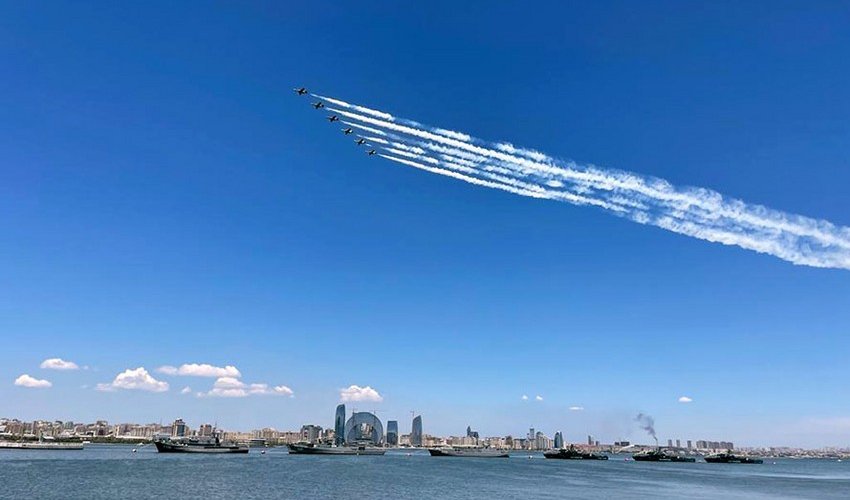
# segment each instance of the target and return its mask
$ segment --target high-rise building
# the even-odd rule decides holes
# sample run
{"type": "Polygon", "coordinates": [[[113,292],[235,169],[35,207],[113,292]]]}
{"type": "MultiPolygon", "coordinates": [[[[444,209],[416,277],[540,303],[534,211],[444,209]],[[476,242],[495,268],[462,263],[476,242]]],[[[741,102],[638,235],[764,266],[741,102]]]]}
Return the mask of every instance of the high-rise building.
{"type": "Polygon", "coordinates": [[[377,416],[370,412],[353,412],[351,416],[347,421],[345,425],[345,436],[347,444],[369,444],[377,446],[383,443],[384,435],[383,426],[377,416]]]}
{"type": "Polygon", "coordinates": [[[686,445],[687,443],[687,449],[690,450],[692,449],[692,440],[687,440],[686,445]]]}
{"type": "Polygon", "coordinates": [[[587,438],[587,442],[588,446],[593,446],[594,442],[593,440],[593,436],[592,435],[588,435],[587,438]]]}
{"type": "Polygon", "coordinates": [[[534,441],[533,448],[537,450],[546,450],[550,448],[550,441],[548,437],[540,431],[536,432],[534,441]]]}
{"type": "Polygon", "coordinates": [[[172,434],[171,432],[172,437],[182,437],[186,436],[187,427],[184,421],[180,417],[173,422],[172,427],[172,434]]]}
{"type": "Polygon", "coordinates": [[[412,424],[412,428],[410,438],[410,442],[411,446],[421,447],[423,442],[423,434],[422,419],[421,415],[414,417],[412,424]]]}
{"type": "Polygon", "coordinates": [[[387,422],[386,442],[388,446],[398,446],[399,444],[398,422],[394,420],[391,420],[387,422]]]}
{"type": "Polygon", "coordinates": [[[344,404],[339,404],[336,409],[334,431],[334,443],[338,446],[342,446],[345,442],[345,434],[344,436],[346,417],[346,409],[344,404]]]}
{"type": "Polygon", "coordinates": [[[466,432],[466,436],[469,438],[479,439],[479,434],[477,431],[473,431],[470,426],[468,426],[466,432]]]}
{"type": "Polygon", "coordinates": [[[203,424],[199,427],[198,434],[200,436],[212,436],[213,432],[213,428],[211,424],[205,423],[207,424],[203,424]]]}
{"type": "Polygon", "coordinates": [[[681,448],[681,443],[680,439],[676,439],[676,446],[677,448],[681,448]]]}
{"type": "Polygon", "coordinates": [[[532,426],[529,430],[527,437],[528,441],[533,441],[535,438],[535,430],[532,426]]]}
{"type": "Polygon", "coordinates": [[[554,440],[554,448],[559,449],[565,448],[564,447],[564,445],[562,433],[559,431],[555,433],[554,440]]]}
{"type": "Polygon", "coordinates": [[[667,442],[667,446],[668,448],[672,448],[673,447],[673,443],[672,439],[668,439],[667,442]]]}
{"type": "Polygon", "coordinates": [[[304,442],[315,443],[319,441],[322,431],[322,427],[317,425],[307,424],[302,426],[300,434],[301,441],[304,442]]]}

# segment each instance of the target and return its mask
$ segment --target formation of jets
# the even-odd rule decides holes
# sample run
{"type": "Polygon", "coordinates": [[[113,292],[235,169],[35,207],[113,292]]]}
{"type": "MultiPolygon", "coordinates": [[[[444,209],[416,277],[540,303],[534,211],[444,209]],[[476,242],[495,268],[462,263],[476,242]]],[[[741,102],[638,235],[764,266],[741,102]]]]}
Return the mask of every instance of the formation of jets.
{"type": "MultiPolygon", "coordinates": [[[[293,91],[299,96],[307,94],[310,92],[304,87],[294,88],[293,91]]],[[[325,104],[320,100],[311,104],[313,108],[317,110],[325,108],[325,104]]],[[[365,144],[368,145],[365,138],[361,137],[354,141],[356,145],[361,146],[365,144]]],[[[339,121],[339,117],[335,114],[327,117],[327,120],[332,123],[339,121]]],[[[344,135],[350,135],[355,131],[350,127],[348,127],[341,130],[344,135]]],[[[371,149],[365,153],[370,156],[377,154],[376,149],[371,149]]]]}

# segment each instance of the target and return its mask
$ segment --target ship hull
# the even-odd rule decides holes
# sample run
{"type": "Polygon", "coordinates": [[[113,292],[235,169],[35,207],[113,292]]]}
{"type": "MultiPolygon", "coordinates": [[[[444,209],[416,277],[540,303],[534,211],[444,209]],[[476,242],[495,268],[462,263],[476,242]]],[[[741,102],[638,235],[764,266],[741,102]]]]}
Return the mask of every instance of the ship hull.
{"type": "Polygon", "coordinates": [[[509,458],[509,453],[499,450],[467,450],[447,449],[431,448],[427,450],[431,456],[438,457],[452,457],[475,458],[509,458]]]}
{"type": "Polygon", "coordinates": [[[552,451],[544,452],[544,457],[548,459],[577,460],[608,460],[608,455],[599,455],[592,453],[569,452],[561,450],[563,451],[552,451]]]}
{"type": "Polygon", "coordinates": [[[247,446],[235,445],[231,446],[213,445],[199,445],[181,444],[158,442],[154,442],[158,452],[163,453],[185,453],[208,454],[246,454],[250,451],[247,446]]]}
{"type": "Polygon", "coordinates": [[[756,459],[745,457],[738,457],[734,456],[724,457],[716,457],[708,456],[704,458],[707,463],[721,463],[744,464],[762,464],[764,460],[760,459],[756,459]]]}
{"type": "Polygon", "coordinates": [[[27,443],[10,442],[6,443],[0,443],[0,449],[11,449],[34,450],[82,450],[84,449],[82,444],[68,443],[69,444],[61,443],[45,443],[37,442],[27,443]]]}
{"type": "Polygon", "coordinates": [[[358,447],[341,447],[319,446],[314,446],[292,444],[288,445],[290,455],[291,454],[316,455],[341,455],[370,456],[368,455],[377,456],[384,455],[386,450],[380,448],[358,447]]]}
{"type": "Polygon", "coordinates": [[[695,458],[689,457],[668,456],[648,455],[634,455],[633,458],[635,461],[654,462],[671,462],[692,463],[696,461],[695,458]]]}

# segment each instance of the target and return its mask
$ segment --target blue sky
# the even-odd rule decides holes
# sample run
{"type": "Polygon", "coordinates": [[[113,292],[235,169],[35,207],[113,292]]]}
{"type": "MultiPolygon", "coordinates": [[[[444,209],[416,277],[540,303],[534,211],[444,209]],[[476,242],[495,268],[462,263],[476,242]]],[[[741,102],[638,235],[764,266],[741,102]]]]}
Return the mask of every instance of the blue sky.
{"type": "Polygon", "coordinates": [[[694,239],[613,217],[599,209],[525,198],[426,173],[362,154],[289,89],[300,86],[427,123],[544,151],[551,156],[651,175],[843,226],[850,225],[850,125],[849,8],[837,2],[809,6],[801,2],[687,4],[678,2],[548,3],[531,10],[518,4],[432,2],[412,8],[391,2],[205,4],[81,5],[54,3],[0,5],[0,299],[0,416],[84,420],[217,422],[225,427],[293,429],[307,422],[330,426],[342,387],[371,386],[384,400],[351,403],[409,427],[410,411],[423,414],[426,433],[462,433],[468,423],[485,435],[524,434],[529,425],[576,441],[584,438],[648,440],[632,420],[639,410],[655,416],[660,439],[728,439],[751,444],[847,445],[850,433],[846,363],[850,350],[850,272],[793,265],[774,257],[694,239]],[[212,388],[216,378],[168,375],[155,370],[186,363],[237,366],[243,382],[288,386],[296,396],[196,397],[212,388]],[[142,366],[169,391],[95,390],[125,370],[142,366]],[[77,363],[79,370],[42,370],[41,362],[54,356],[77,363]],[[53,384],[40,390],[12,384],[22,373],[53,384]]]}

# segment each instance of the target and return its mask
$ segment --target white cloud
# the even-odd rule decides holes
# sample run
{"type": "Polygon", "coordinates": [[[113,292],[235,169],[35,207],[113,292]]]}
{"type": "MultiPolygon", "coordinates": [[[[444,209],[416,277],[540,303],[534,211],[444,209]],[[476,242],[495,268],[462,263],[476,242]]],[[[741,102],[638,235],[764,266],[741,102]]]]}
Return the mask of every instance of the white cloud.
{"type": "Polygon", "coordinates": [[[283,395],[287,395],[291,397],[294,397],[294,393],[292,389],[284,385],[274,386],[273,390],[275,393],[283,395]]]}
{"type": "Polygon", "coordinates": [[[14,385],[22,387],[33,388],[48,388],[52,386],[52,383],[47,380],[35,378],[27,374],[22,374],[14,381],[14,385]]]}
{"type": "Polygon", "coordinates": [[[245,397],[253,395],[286,395],[293,397],[294,393],[289,387],[282,385],[271,387],[267,384],[263,383],[254,383],[248,384],[241,381],[234,377],[220,377],[215,382],[212,389],[205,393],[198,393],[198,397],[245,397]]]}
{"type": "Polygon", "coordinates": [[[119,373],[111,383],[101,383],[97,385],[96,389],[100,391],[112,391],[120,389],[135,390],[140,390],[152,392],[166,392],[169,388],[169,384],[163,381],[159,381],[152,377],[144,367],[140,367],[135,369],[128,369],[121,373],[119,373]]]}
{"type": "Polygon", "coordinates": [[[528,400],[528,396],[524,394],[524,395],[521,396],[521,399],[524,401],[528,400]]]}
{"type": "Polygon", "coordinates": [[[77,364],[73,362],[64,360],[60,358],[50,358],[45,360],[40,364],[40,368],[44,369],[61,370],[78,370],[79,368],[77,364]]]}
{"type": "Polygon", "coordinates": [[[537,395],[536,397],[535,395],[535,400],[538,401],[543,401],[543,397],[539,395],[537,395]]]}
{"type": "Polygon", "coordinates": [[[678,398],[678,402],[683,403],[689,403],[693,401],[693,399],[689,397],[685,396],[682,396],[678,398]]]}
{"type": "Polygon", "coordinates": [[[187,386],[180,391],[181,394],[188,394],[192,392],[192,391],[191,387],[187,386]]]}
{"type": "Polygon", "coordinates": [[[358,402],[362,401],[375,402],[379,402],[383,401],[383,397],[374,389],[369,386],[361,387],[357,385],[352,385],[347,388],[340,390],[340,398],[342,402],[358,402]]]}
{"type": "Polygon", "coordinates": [[[229,365],[222,367],[206,364],[189,363],[191,364],[184,364],[179,367],[167,365],[157,368],[157,372],[169,375],[208,377],[213,377],[217,378],[226,377],[241,377],[241,373],[235,366],[229,365]]]}
{"type": "Polygon", "coordinates": [[[581,406],[570,406],[568,409],[571,411],[583,411],[585,407],[581,406]]]}

